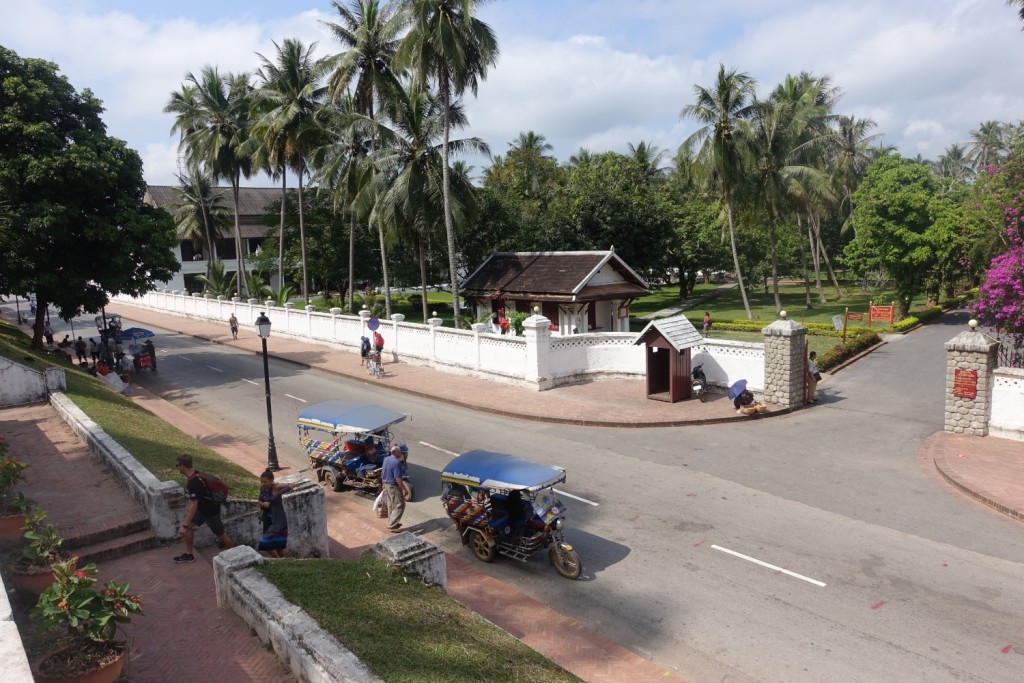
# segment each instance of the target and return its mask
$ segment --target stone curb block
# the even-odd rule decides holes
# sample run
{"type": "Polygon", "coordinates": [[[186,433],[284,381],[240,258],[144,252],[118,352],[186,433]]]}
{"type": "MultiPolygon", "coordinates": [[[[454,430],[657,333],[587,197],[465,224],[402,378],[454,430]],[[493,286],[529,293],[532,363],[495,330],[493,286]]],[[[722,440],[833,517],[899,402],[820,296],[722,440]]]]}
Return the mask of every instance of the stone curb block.
{"type": "Polygon", "coordinates": [[[3,680],[7,683],[33,683],[34,679],[19,631],[13,620],[13,613],[8,594],[1,580],[0,587],[4,589],[3,594],[0,598],[0,669],[4,674],[3,680]]]}
{"type": "Polygon", "coordinates": [[[933,459],[933,463],[942,478],[955,488],[990,507],[1013,518],[1024,521],[1024,511],[1006,505],[977,491],[948,471],[944,456],[935,455],[933,459]]]}
{"type": "Polygon", "coordinates": [[[231,609],[252,629],[262,642],[269,645],[300,681],[311,683],[379,683],[383,680],[373,674],[362,662],[315,622],[309,615],[285,599],[278,589],[255,568],[267,561],[251,548],[239,546],[220,553],[213,561],[218,606],[231,609]]]}

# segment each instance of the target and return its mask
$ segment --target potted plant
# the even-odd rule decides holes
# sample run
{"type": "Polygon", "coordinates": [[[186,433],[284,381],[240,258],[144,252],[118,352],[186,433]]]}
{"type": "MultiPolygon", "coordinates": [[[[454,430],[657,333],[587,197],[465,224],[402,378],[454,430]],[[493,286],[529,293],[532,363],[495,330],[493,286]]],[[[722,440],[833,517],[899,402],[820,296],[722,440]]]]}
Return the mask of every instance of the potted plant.
{"type": "Polygon", "coordinates": [[[32,506],[32,501],[19,492],[15,493],[14,488],[23,478],[23,473],[29,464],[18,461],[15,457],[9,455],[9,445],[4,438],[0,435],[0,547],[8,547],[20,540],[25,522],[25,514],[32,506]]]}
{"type": "Polygon", "coordinates": [[[66,646],[42,659],[38,666],[37,681],[68,681],[113,682],[121,675],[128,650],[127,641],[117,638],[119,625],[130,622],[132,614],[142,614],[142,601],[135,595],[129,593],[127,584],[112,580],[101,589],[96,588],[95,563],[76,570],[74,559],[53,565],[54,582],[42,592],[32,615],[41,618],[47,625],[67,633],[66,646]]]}
{"type": "Polygon", "coordinates": [[[27,516],[22,537],[29,542],[18,550],[9,566],[12,582],[19,591],[36,597],[53,582],[52,565],[67,558],[61,550],[62,539],[54,525],[44,523],[47,515],[46,510],[40,509],[27,516]]]}

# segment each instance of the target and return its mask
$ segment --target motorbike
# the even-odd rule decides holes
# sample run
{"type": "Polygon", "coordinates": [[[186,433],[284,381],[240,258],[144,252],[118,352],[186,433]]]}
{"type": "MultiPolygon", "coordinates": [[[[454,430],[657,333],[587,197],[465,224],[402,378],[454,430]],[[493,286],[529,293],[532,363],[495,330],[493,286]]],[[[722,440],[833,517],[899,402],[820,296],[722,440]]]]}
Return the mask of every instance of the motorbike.
{"type": "Polygon", "coordinates": [[[695,366],[692,371],[692,392],[701,402],[705,402],[707,397],[707,381],[706,376],[702,368],[703,363],[695,366]]]}
{"type": "MultiPolygon", "coordinates": [[[[381,467],[392,446],[393,438],[389,428],[407,419],[409,415],[367,403],[361,404],[338,401],[325,401],[306,408],[298,416],[299,441],[310,460],[310,468],[316,472],[317,481],[324,483],[336,492],[348,487],[379,494],[382,488],[381,467]]],[[[402,452],[402,478],[406,486],[406,501],[413,501],[414,489],[407,472],[406,451],[402,452]]]]}
{"type": "Polygon", "coordinates": [[[452,519],[464,545],[469,546],[476,557],[483,562],[493,562],[499,554],[524,562],[544,549],[548,549],[548,560],[560,575],[570,579],[577,579],[582,573],[582,564],[574,547],[564,541],[562,530],[567,508],[554,495],[553,486],[566,480],[565,469],[532,462],[510,455],[473,449],[457,457],[443,469],[441,502],[446,514],[452,519]]]}

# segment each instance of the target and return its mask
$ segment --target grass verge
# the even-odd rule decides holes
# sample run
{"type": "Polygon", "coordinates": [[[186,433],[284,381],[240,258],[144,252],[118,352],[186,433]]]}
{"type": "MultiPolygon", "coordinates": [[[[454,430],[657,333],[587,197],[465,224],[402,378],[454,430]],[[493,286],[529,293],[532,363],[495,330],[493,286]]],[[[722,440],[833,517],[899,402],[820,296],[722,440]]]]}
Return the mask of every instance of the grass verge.
{"type": "Polygon", "coordinates": [[[287,599],[304,610],[380,677],[389,682],[445,681],[453,683],[482,681],[548,683],[579,680],[521,642],[447,596],[443,591],[409,579],[370,554],[356,560],[282,560],[262,564],[261,570],[281,591],[287,599]]]}
{"type": "Polygon", "coordinates": [[[239,466],[223,458],[210,448],[111,389],[107,385],[70,362],[40,349],[29,348],[30,339],[18,328],[6,321],[0,320],[0,355],[39,371],[47,367],[60,367],[64,369],[67,381],[67,396],[72,401],[161,481],[173,480],[184,486],[185,480],[175,469],[175,460],[178,454],[192,454],[196,468],[213,472],[223,479],[231,489],[232,496],[246,498],[258,498],[259,479],[239,466]]]}

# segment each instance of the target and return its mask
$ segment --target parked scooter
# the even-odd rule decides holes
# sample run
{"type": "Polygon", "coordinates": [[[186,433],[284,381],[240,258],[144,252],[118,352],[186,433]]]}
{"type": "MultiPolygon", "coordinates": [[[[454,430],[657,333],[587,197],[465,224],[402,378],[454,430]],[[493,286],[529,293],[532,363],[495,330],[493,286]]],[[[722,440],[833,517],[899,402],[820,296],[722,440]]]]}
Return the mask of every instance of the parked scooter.
{"type": "Polygon", "coordinates": [[[706,402],[707,392],[707,380],[705,374],[702,369],[703,364],[699,364],[692,369],[692,393],[702,402],[706,402]]]}

